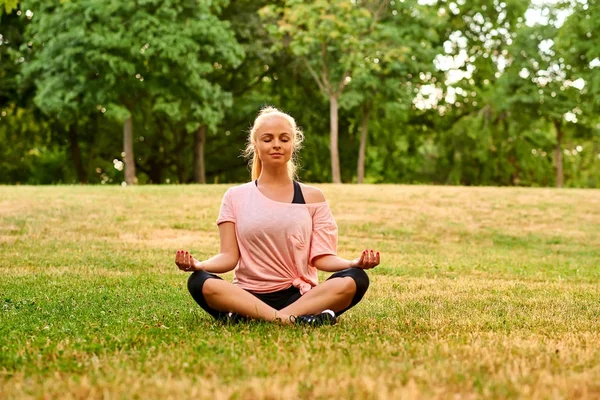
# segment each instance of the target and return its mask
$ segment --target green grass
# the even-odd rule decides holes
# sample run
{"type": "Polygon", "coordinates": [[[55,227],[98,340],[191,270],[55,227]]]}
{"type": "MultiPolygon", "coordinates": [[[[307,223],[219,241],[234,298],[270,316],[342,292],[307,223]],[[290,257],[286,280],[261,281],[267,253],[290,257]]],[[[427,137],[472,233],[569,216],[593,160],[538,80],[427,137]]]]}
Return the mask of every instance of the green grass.
{"type": "Polygon", "coordinates": [[[186,275],[174,266],[174,252],[180,248],[192,250],[200,259],[218,251],[218,233],[215,222],[225,185],[181,186],[105,187],[100,186],[0,187],[0,398],[291,398],[452,398],[456,397],[599,398],[600,389],[600,191],[511,188],[472,188],[421,186],[323,186],[340,229],[339,255],[353,258],[366,246],[382,251],[383,264],[369,272],[372,284],[363,302],[343,316],[337,326],[317,329],[293,328],[260,323],[226,326],[212,322],[193,301],[186,290],[186,275]]]}

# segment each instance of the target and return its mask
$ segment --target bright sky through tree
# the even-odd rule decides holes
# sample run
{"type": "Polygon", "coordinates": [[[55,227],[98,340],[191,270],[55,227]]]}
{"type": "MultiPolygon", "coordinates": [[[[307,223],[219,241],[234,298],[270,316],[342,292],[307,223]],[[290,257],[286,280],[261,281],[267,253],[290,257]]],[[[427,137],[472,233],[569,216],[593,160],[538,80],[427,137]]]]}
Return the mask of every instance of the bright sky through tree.
{"type": "MultiPolygon", "coordinates": [[[[438,103],[443,99],[449,104],[454,104],[457,94],[461,94],[463,89],[451,86],[465,79],[470,79],[476,67],[471,63],[475,61],[474,56],[469,57],[467,51],[468,40],[461,31],[454,31],[444,45],[444,54],[439,54],[434,61],[436,68],[441,71],[446,71],[446,79],[445,83],[448,87],[445,96],[442,89],[433,84],[422,85],[414,100],[415,106],[420,109],[438,108],[442,114],[446,107],[438,107],[438,103]]],[[[524,22],[529,26],[540,24],[544,25],[549,23],[550,9],[557,4],[560,0],[533,0],[524,15],[524,22]]],[[[454,14],[458,14],[461,6],[465,4],[465,0],[457,0],[440,7],[440,13],[448,12],[444,7],[454,14]]],[[[557,11],[555,25],[560,27],[572,12],[571,8],[557,11]]],[[[504,54],[492,57],[498,68],[497,76],[503,72],[507,64],[507,60],[504,54]]],[[[552,40],[546,40],[541,43],[539,49],[543,53],[548,53],[554,44],[552,40]]],[[[585,86],[585,81],[580,78],[569,84],[580,90],[585,86]]],[[[436,0],[419,0],[419,4],[435,6],[439,2],[436,0]]],[[[479,24],[484,24],[484,17],[477,13],[472,19],[479,24]]],[[[510,45],[512,41],[505,29],[501,27],[498,32],[506,35],[506,43],[510,45]],[[505,33],[500,31],[504,29],[505,33]]],[[[589,66],[593,67],[600,67],[600,59],[596,58],[589,66]]],[[[529,75],[529,71],[522,71],[521,77],[526,80],[529,75]]],[[[586,5],[588,0],[572,0],[586,5]]],[[[488,41],[491,47],[493,41],[491,37],[488,41]]],[[[488,47],[486,42],[483,47],[488,47]]]]}

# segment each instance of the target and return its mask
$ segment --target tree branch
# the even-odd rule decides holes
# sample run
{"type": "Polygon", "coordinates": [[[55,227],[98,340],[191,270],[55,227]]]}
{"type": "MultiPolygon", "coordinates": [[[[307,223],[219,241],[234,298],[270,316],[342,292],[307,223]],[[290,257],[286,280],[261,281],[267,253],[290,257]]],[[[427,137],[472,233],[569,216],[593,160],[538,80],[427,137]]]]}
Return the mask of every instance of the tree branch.
{"type": "Polygon", "coordinates": [[[350,71],[348,70],[346,70],[343,75],[341,80],[335,93],[336,95],[340,95],[342,92],[345,85],[345,82],[348,77],[350,77],[350,71]]]}
{"type": "Polygon", "coordinates": [[[238,96],[243,94],[245,93],[261,82],[264,77],[271,73],[273,73],[273,71],[269,69],[269,70],[264,71],[259,77],[252,82],[251,82],[245,87],[240,90],[236,91],[232,93],[234,96],[238,96]]]}
{"type": "Polygon", "coordinates": [[[389,3],[389,1],[387,0],[382,0],[379,5],[377,9],[373,15],[373,20],[372,29],[377,21],[378,22],[381,15],[387,7],[387,6],[389,3]]]}
{"type": "MultiPolygon", "coordinates": [[[[389,4],[389,0],[381,0],[378,5],[377,9],[373,14],[373,20],[367,31],[363,35],[359,35],[360,40],[365,36],[371,34],[374,30],[378,21],[385,10],[389,4]]],[[[342,78],[338,85],[337,90],[333,93],[339,96],[342,92],[345,85],[345,82],[348,77],[350,77],[351,70],[346,70],[342,76],[342,78]]],[[[326,70],[326,48],[324,43],[322,43],[322,56],[323,60],[324,70],[326,70]]]]}
{"type": "Polygon", "coordinates": [[[317,83],[321,91],[325,94],[329,94],[325,86],[320,80],[317,74],[308,61],[305,57],[301,57],[310,73],[317,83]]]}
{"type": "Polygon", "coordinates": [[[321,45],[321,53],[323,69],[322,71],[321,78],[329,93],[330,91],[331,93],[331,87],[329,83],[329,72],[327,66],[327,50],[326,43],[322,42],[321,45]]]}

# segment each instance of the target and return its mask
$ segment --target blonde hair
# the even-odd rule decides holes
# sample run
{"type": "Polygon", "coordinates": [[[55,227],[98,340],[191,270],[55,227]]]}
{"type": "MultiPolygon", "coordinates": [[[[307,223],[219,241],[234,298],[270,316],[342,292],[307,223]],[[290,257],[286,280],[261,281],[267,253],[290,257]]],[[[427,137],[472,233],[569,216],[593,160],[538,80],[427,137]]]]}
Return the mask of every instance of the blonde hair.
{"type": "Polygon", "coordinates": [[[296,177],[297,167],[297,152],[301,149],[304,138],[304,134],[298,127],[293,117],[274,107],[270,106],[266,106],[261,109],[253,124],[249,132],[247,145],[243,155],[248,159],[252,158],[250,162],[251,168],[251,180],[257,180],[262,171],[262,162],[259,157],[255,146],[256,142],[256,132],[263,120],[268,116],[279,116],[285,119],[291,125],[293,133],[292,138],[293,149],[291,158],[287,165],[288,173],[292,180],[296,177]]]}

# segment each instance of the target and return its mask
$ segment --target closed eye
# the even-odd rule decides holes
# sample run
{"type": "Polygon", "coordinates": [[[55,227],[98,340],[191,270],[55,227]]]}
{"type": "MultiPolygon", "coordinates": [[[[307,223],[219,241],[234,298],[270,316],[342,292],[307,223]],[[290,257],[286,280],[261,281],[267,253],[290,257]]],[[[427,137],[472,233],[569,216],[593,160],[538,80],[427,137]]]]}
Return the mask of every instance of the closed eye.
{"type": "MultiPolygon", "coordinates": [[[[272,139],[263,139],[263,142],[268,143],[272,141],[272,139]]],[[[281,141],[285,143],[289,142],[289,139],[281,139],[281,141]]]]}

